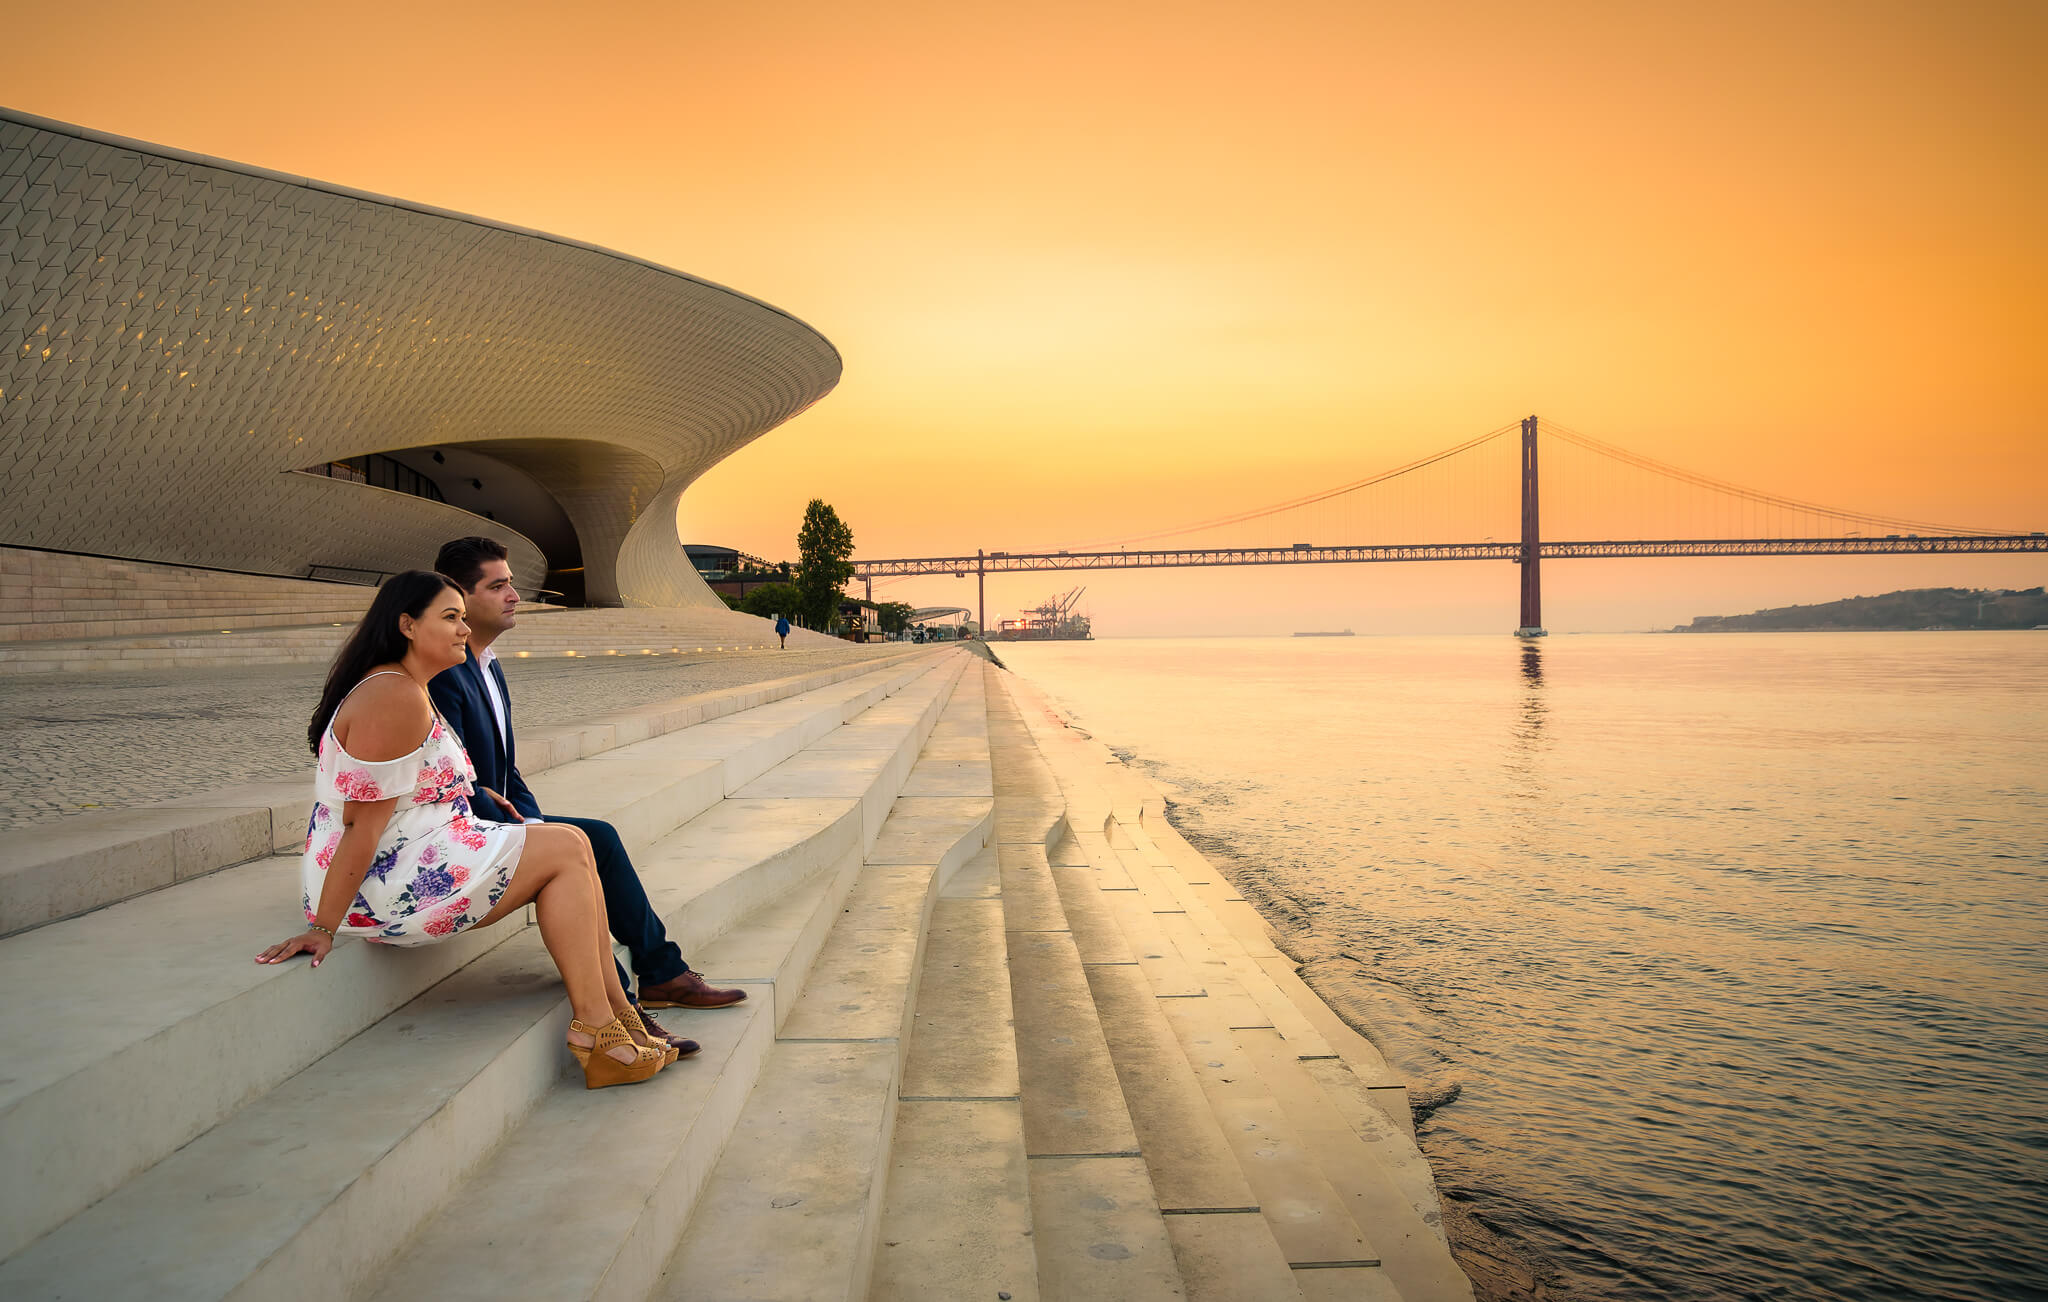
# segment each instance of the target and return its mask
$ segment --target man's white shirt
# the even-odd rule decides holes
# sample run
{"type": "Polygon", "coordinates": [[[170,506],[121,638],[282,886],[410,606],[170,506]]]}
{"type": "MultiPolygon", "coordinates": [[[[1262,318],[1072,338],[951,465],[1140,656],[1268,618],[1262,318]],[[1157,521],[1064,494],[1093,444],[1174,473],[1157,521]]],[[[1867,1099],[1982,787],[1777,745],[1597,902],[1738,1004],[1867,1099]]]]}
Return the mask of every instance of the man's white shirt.
{"type": "MultiPolygon", "coordinates": [[[[494,648],[485,648],[477,657],[479,670],[500,736],[501,746],[509,746],[508,733],[508,717],[505,703],[492,670],[497,661],[494,648]]],[[[536,824],[545,821],[539,818],[524,818],[526,824],[536,824]]]]}

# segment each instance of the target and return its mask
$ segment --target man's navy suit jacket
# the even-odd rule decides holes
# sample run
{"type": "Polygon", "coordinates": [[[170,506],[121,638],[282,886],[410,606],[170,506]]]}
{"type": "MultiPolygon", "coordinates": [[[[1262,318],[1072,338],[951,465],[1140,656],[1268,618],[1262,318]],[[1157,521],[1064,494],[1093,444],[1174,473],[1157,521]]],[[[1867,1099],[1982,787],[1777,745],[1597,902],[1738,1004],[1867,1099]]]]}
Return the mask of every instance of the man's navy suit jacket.
{"type": "MultiPolygon", "coordinates": [[[[537,801],[517,769],[515,736],[510,725],[511,701],[501,667],[493,660],[490,670],[507,711],[507,728],[502,740],[483,680],[485,671],[471,649],[464,664],[445,670],[430,681],[429,692],[436,709],[459,736],[477,773],[476,784],[504,796],[527,818],[542,817],[537,801]]],[[[472,814],[493,821],[512,821],[496,803],[480,793],[471,802],[472,814]]]]}

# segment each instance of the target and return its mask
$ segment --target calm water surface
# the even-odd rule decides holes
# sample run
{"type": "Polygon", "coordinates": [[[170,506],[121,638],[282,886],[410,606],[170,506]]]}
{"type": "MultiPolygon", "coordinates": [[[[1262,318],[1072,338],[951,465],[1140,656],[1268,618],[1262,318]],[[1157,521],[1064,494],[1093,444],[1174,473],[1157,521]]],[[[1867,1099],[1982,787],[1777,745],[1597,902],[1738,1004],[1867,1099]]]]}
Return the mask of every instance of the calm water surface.
{"type": "Polygon", "coordinates": [[[1526,647],[1507,637],[1145,640],[999,647],[1006,662],[1072,708],[1079,723],[1170,789],[1173,819],[1275,922],[1314,986],[1406,1072],[1461,1259],[1488,1298],[2048,1298],[2048,632],[1560,637],[1526,647]]]}

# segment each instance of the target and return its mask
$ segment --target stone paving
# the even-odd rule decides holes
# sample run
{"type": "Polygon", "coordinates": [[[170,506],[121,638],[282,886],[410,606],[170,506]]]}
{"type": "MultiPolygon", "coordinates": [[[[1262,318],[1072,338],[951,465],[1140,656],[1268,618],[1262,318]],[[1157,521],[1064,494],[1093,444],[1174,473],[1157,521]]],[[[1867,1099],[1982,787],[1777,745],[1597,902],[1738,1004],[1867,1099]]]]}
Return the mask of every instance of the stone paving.
{"type": "MultiPolygon", "coordinates": [[[[238,783],[312,771],[304,733],[327,668],[323,665],[277,665],[228,670],[186,670],[0,679],[0,828],[16,828],[95,811],[153,803],[238,783]]],[[[824,648],[672,655],[504,661],[518,728],[534,728],[578,720],[667,698],[786,676],[903,651],[903,645],[846,645],[824,648]]]]}

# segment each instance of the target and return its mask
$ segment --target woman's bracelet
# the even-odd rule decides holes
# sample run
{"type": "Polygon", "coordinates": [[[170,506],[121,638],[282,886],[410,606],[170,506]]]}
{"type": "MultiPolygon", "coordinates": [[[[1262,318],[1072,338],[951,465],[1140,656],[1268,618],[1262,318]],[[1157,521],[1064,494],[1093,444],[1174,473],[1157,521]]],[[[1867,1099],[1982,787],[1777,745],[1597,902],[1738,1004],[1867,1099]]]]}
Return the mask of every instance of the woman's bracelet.
{"type": "Polygon", "coordinates": [[[309,929],[319,931],[328,935],[331,941],[337,938],[334,930],[315,922],[309,922],[309,929]]]}

